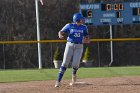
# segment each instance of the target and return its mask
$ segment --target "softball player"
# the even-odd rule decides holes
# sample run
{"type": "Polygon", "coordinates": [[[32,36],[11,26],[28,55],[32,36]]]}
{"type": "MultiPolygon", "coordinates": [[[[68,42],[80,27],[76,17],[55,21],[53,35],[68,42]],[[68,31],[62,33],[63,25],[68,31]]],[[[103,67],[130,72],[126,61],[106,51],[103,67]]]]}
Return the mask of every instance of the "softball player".
{"type": "Polygon", "coordinates": [[[83,43],[89,43],[90,41],[89,37],[88,32],[87,26],[83,25],[85,20],[84,19],[83,15],[80,13],[75,13],[73,16],[73,23],[69,23],[64,26],[58,33],[58,35],[60,39],[64,39],[66,33],[68,35],[67,40],[67,41],[64,53],[62,65],[61,66],[58,74],[58,78],[56,82],[55,87],[59,87],[60,85],[61,80],[71,60],[72,62],[72,83],[73,85],[76,81],[76,73],[79,67],[80,61],[82,55],[83,49],[83,43]]]}

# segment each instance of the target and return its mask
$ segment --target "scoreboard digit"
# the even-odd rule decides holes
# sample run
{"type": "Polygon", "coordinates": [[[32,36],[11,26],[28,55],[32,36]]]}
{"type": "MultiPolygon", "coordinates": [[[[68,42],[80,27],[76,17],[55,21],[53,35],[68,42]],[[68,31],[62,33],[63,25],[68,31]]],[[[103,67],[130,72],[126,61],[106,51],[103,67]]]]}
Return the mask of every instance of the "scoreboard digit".
{"type": "Polygon", "coordinates": [[[85,18],[85,23],[88,25],[112,25],[127,24],[131,24],[140,23],[140,2],[102,2],[100,3],[84,3],[80,4],[80,11],[83,15],[85,18]]]}

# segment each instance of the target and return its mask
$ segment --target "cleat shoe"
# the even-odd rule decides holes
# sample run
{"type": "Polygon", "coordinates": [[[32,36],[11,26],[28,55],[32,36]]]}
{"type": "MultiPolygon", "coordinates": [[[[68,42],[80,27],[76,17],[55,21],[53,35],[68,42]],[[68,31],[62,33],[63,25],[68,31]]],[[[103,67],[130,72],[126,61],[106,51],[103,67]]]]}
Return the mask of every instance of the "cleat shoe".
{"type": "Polygon", "coordinates": [[[56,81],[55,87],[60,87],[60,82],[56,81]]]}

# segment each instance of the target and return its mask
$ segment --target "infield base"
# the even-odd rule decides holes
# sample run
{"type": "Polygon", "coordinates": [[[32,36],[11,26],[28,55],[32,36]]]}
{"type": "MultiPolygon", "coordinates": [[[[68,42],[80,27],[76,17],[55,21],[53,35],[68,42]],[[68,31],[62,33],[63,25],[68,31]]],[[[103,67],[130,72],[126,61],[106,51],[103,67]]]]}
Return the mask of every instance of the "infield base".
{"type": "Polygon", "coordinates": [[[85,82],[78,82],[72,83],[73,82],[69,83],[70,86],[77,85],[82,85],[87,83],[85,82]]]}

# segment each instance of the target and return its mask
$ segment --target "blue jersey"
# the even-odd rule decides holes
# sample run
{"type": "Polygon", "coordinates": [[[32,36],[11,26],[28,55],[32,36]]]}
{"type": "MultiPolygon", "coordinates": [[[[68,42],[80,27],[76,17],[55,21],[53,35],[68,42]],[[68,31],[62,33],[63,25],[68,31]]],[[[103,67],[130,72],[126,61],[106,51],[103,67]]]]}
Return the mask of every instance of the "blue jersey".
{"type": "Polygon", "coordinates": [[[74,23],[71,23],[67,24],[60,30],[68,34],[67,42],[68,41],[69,42],[73,42],[82,43],[83,37],[88,35],[88,30],[86,25],[78,25],[74,23]]]}

